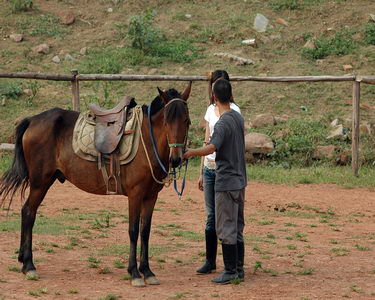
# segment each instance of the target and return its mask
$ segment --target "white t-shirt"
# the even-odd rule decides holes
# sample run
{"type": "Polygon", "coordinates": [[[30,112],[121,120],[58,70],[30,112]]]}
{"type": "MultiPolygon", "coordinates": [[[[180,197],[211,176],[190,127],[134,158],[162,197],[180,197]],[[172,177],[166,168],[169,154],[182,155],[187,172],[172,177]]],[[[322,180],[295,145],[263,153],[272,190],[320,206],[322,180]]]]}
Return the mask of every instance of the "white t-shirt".
{"type": "MultiPolygon", "coordinates": [[[[209,105],[206,111],[204,118],[208,123],[209,127],[209,137],[211,138],[212,135],[214,130],[214,127],[217,121],[219,120],[220,116],[217,116],[215,112],[215,110],[216,106],[212,104],[210,105],[209,105]]],[[[231,109],[236,111],[241,114],[240,108],[235,104],[234,103],[230,103],[230,107],[231,109]]],[[[206,158],[212,161],[214,161],[216,157],[216,152],[206,156],[206,158]]]]}

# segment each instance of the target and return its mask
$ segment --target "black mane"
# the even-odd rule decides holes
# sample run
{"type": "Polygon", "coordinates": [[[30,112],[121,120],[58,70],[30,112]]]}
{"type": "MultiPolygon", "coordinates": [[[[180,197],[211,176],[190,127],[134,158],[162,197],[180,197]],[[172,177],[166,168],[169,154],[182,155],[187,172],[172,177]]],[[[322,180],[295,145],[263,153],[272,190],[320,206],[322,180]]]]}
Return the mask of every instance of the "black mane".
{"type": "MultiPolygon", "coordinates": [[[[159,94],[151,103],[151,116],[155,115],[158,112],[164,107],[164,103],[161,98],[159,94]]],[[[181,94],[176,90],[172,88],[170,90],[169,88],[166,92],[172,99],[181,97],[181,94]]],[[[148,115],[148,105],[144,105],[142,106],[143,112],[144,114],[148,115]]]]}

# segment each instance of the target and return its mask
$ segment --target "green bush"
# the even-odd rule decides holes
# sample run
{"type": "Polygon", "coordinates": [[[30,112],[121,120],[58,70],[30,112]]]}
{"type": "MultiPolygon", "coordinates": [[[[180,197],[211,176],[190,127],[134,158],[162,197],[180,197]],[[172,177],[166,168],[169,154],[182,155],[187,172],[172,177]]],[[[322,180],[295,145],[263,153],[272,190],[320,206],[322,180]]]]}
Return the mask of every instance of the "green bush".
{"type": "Polygon", "coordinates": [[[145,15],[138,16],[134,16],[131,18],[128,30],[128,34],[131,40],[131,44],[133,48],[139,49],[145,52],[147,52],[154,48],[156,43],[159,43],[165,40],[165,37],[161,31],[153,26],[154,18],[156,14],[155,11],[148,9],[145,15]]]}
{"type": "Polygon", "coordinates": [[[369,25],[368,23],[365,29],[364,36],[365,34],[364,39],[365,43],[369,45],[375,45],[375,23],[370,23],[369,25]]]}
{"type": "MultiPolygon", "coordinates": [[[[285,167],[297,166],[304,167],[309,166],[313,164],[313,154],[317,146],[325,143],[326,137],[328,133],[328,129],[326,125],[318,121],[300,119],[295,119],[283,124],[272,126],[260,131],[268,135],[273,139],[275,146],[275,150],[268,155],[271,164],[279,164],[285,167]]],[[[258,128],[256,131],[259,132],[258,128]]]]}
{"type": "Polygon", "coordinates": [[[0,95],[5,97],[8,98],[16,99],[20,97],[22,95],[23,91],[22,85],[20,82],[16,81],[4,81],[0,82],[0,95]]]}
{"type": "Polygon", "coordinates": [[[346,55],[352,52],[356,47],[350,32],[344,30],[336,33],[336,35],[330,38],[323,38],[315,40],[315,49],[302,48],[302,56],[309,59],[321,59],[326,57],[330,55],[346,55]]]}
{"type": "Polygon", "coordinates": [[[15,12],[26,11],[33,8],[33,0],[10,0],[12,7],[12,11],[15,12]]]}
{"type": "Polygon", "coordinates": [[[153,22],[154,22],[155,12],[151,10],[147,10],[145,15],[137,16],[132,17],[128,29],[128,37],[131,42],[132,48],[137,49],[143,52],[145,56],[144,58],[149,57],[154,57],[162,59],[165,58],[175,62],[191,62],[193,58],[197,57],[198,54],[194,46],[187,40],[168,40],[163,32],[159,29],[154,27],[153,22]]]}

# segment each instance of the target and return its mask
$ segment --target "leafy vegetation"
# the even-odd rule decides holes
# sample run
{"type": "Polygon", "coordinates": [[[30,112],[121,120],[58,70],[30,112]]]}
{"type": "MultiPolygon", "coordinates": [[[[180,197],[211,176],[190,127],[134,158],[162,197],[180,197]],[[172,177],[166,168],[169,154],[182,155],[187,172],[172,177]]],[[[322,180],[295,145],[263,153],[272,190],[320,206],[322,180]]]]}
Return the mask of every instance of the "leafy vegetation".
{"type": "Polygon", "coordinates": [[[367,24],[365,29],[364,36],[364,40],[366,44],[371,45],[375,45],[375,23],[369,23],[371,24],[367,24]]]}
{"type": "Polygon", "coordinates": [[[10,0],[13,12],[18,12],[27,11],[33,8],[33,0],[10,0]]]}
{"type": "Polygon", "coordinates": [[[302,56],[308,59],[321,59],[326,57],[330,55],[346,55],[353,52],[352,51],[357,47],[352,37],[352,33],[347,30],[341,30],[336,33],[333,37],[324,37],[314,40],[315,45],[315,49],[305,48],[302,49],[302,56]]]}
{"type": "Polygon", "coordinates": [[[23,91],[23,87],[21,82],[19,81],[12,80],[9,80],[5,81],[0,81],[0,96],[1,96],[12,99],[17,99],[22,95],[23,91]]]}

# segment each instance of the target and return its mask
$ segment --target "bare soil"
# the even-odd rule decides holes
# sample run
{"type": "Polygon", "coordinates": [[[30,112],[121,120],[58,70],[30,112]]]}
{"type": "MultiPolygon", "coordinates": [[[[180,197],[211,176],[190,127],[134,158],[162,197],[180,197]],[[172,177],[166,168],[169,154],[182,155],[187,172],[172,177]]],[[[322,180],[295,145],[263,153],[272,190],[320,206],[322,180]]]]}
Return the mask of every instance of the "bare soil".
{"type": "MultiPolygon", "coordinates": [[[[79,241],[70,249],[63,248],[71,238],[68,234],[62,235],[34,234],[34,257],[40,280],[34,281],[26,280],[23,274],[8,270],[10,266],[20,266],[16,259],[15,251],[19,243],[19,232],[0,231],[0,299],[34,299],[33,291],[38,293],[40,299],[98,299],[109,294],[117,295],[121,299],[164,299],[191,298],[208,299],[215,298],[248,299],[335,299],[346,297],[357,299],[369,299],[375,296],[375,263],[374,259],[375,237],[375,192],[362,189],[349,190],[330,185],[310,185],[284,186],[253,182],[247,187],[245,211],[246,229],[245,282],[238,285],[217,286],[209,281],[217,274],[202,276],[196,275],[195,271],[204,259],[204,242],[202,238],[205,216],[202,193],[196,187],[196,182],[190,181],[183,200],[178,199],[172,188],[165,189],[160,193],[153,221],[150,264],[162,285],[133,288],[128,281],[122,280],[127,270],[115,268],[112,262],[121,259],[127,267],[128,254],[118,254],[108,250],[107,254],[103,249],[129,244],[126,225],[114,218],[104,233],[90,227],[84,220],[80,221],[81,228],[87,228],[74,236],[79,241]],[[88,259],[91,255],[100,259],[99,268],[90,268],[88,259]],[[263,267],[254,271],[255,261],[260,261],[263,267]],[[54,245],[54,252],[48,252],[46,245],[54,245]],[[190,232],[192,236],[182,235],[177,232],[190,232]],[[104,272],[106,267],[110,269],[110,273],[104,272]]],[[[127,213],[126,198],[118,196],[99,196],[86,193],[67,183],[63,185],[56,183],[51,189],[39,210],[39,214],[50,218],[70,213],[82,214],[97,213],[101,210],[127,213]]],[[[20,209],[20,201],[14,201],[8,218],[20,209]]],[[[218,271],[223,270],[222,256],[218,255],[218,271]]],[[[7,211],[0,214],[0,224],[7,220],[7,211]]]]}

